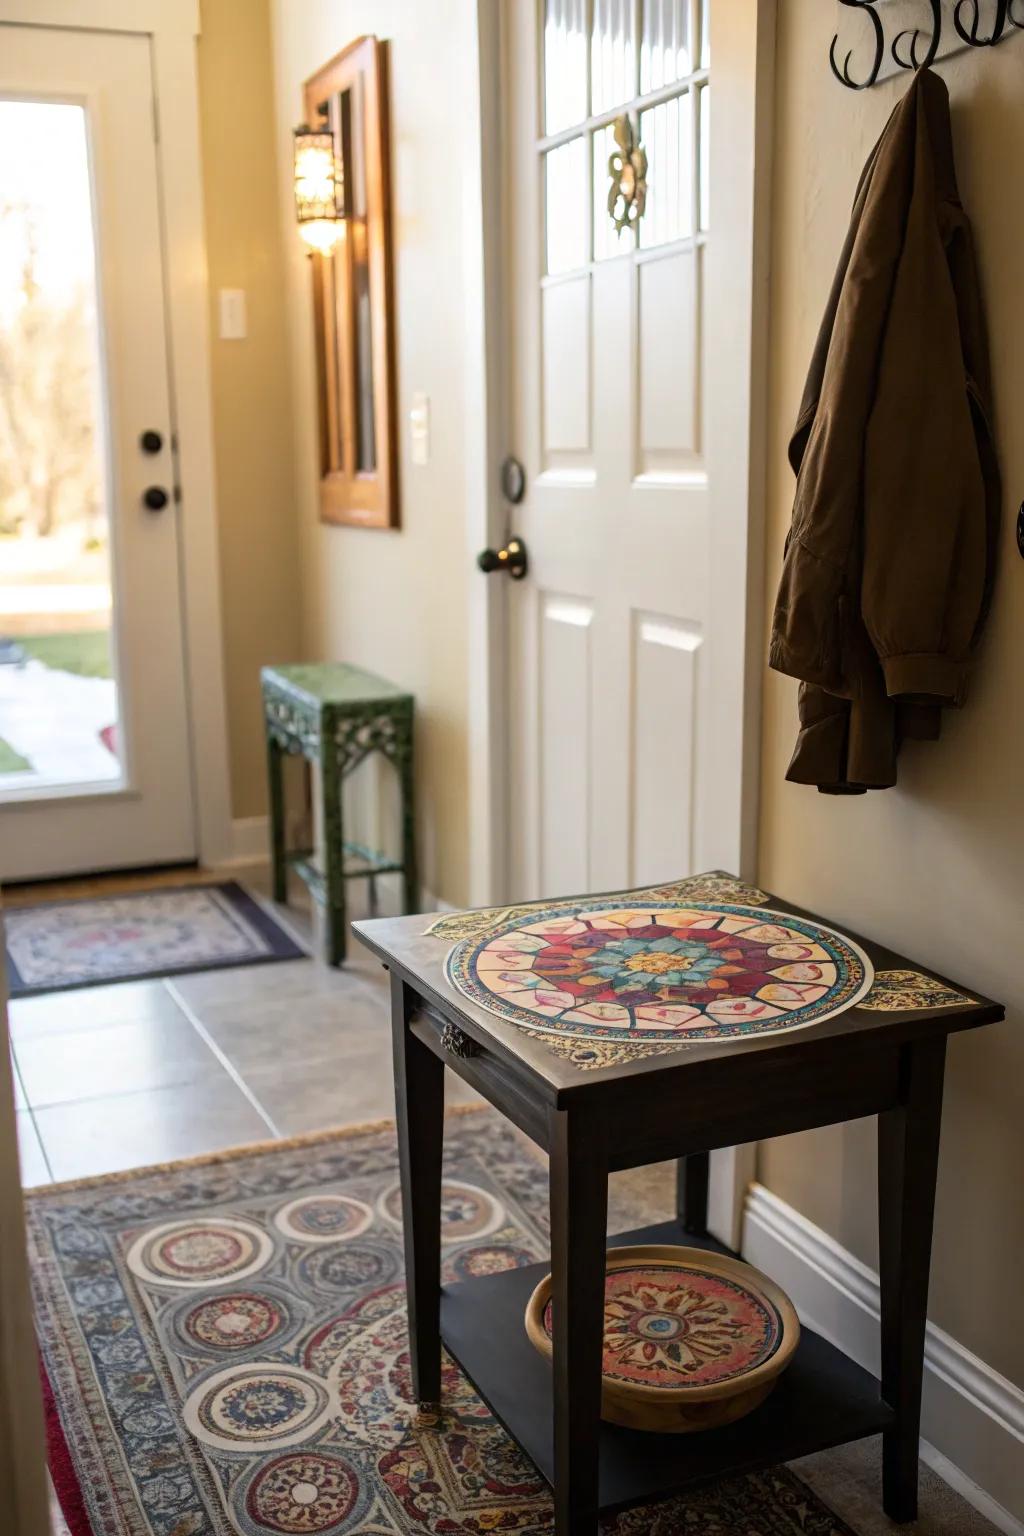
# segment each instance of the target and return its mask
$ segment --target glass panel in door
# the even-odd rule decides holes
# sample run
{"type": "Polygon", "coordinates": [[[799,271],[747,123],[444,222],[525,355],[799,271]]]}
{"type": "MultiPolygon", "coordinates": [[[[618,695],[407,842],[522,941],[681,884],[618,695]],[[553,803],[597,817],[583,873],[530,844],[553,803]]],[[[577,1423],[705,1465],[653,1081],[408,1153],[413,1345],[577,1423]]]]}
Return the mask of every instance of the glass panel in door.
{"type": "Polygon", "coordinates": [[[110,476],[102,373],[92,184],[85,109],[72,103],[0,99],[0,801],[81,786],[116,788],[123,780],[113,622],[110,476]]]}

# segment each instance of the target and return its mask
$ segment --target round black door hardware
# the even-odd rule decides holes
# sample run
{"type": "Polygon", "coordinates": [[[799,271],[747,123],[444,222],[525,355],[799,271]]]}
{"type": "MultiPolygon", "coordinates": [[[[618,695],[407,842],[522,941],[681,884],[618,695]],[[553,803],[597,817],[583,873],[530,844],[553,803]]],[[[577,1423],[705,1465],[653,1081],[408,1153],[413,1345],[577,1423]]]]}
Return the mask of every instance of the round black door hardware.
{"type": "Polygon", "coordinates": [[[1016,525],[1016,533],[1018,549],[1022,558],[1024,558],[1024,503],[1022,503],[1018,513],[1016,525]]]}
{"type": "Polygon", "coordinates": [[[156,454],[160,452],[163,446],[163,437],[157,430],[147,429],[140,436],[139,443],[141,450],[148,454],[156,454]]]}
{"type": "Polygon", "coordinates": [[[528,561],[525,545],[516,537],[510,537],[505,548],[498,550],[487,548],[478,555],[477,562],[480,569],[486,573],[503,570],[514,580],[521,580],[526,576],[528,569],[528,561]]]}
{"type": "Polygon", "coordinates": [[[161,511],[168,505],[169,499],[167,491],[159,486],[150,486],[143,492],[143,503],[149,511],[161,511]]]}
{"type": "Polygon", "coordinates": [[[525,470],[518,459],[510,455],[503,462],[501,470],[501,479],[502,491],[505,498],[511,505],[519,505],[524,496],[526,487],[525,470]]]}

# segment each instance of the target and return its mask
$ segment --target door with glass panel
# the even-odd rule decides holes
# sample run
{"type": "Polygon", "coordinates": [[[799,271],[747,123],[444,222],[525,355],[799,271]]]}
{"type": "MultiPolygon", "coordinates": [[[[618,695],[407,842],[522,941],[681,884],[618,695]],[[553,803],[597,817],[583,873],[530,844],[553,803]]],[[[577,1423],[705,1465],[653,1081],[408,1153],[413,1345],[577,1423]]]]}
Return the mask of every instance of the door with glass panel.
{"type": "Polygon", "coordinates": [[[195,855],[180,583],[153,85],[148,40],[141,36],[0,25],[0,880],[188,860],[195,855]]]}
{"type": "Polygon", "coordinates": [[[756,637],[758,580],[752,536],[752,355],[755,345],[753,246],[758,68],[764,66],[765,3],[747,0],[514,0],[505,11],[507,344],[511,364],[509,449],[526,468],[526,494],[507,526],[525,542],[530,571],[508,587],[512,897],[624,888],[715,866],[737,869],[752,859],[754,744],[751,726],[758,668],[747,666],[748,643],[756,637]]]}

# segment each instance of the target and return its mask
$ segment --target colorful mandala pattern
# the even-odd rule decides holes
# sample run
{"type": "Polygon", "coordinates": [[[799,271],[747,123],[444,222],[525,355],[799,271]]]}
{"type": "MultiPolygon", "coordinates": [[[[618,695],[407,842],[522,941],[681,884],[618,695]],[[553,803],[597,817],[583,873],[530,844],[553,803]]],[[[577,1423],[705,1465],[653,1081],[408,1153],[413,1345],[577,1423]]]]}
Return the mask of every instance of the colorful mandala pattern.
{"type": "MultiPolygon", "coordinates": [[[[451,1180],[445,1180],[442,1185],[441,1236],[445,1243],[463,1243],[491,1236],[505,1224],[506,1214],[500,1202],[487,1192],[478,1187],[451,1180]]],[[[386,1192],[381,1202],[381,1214],[396,1227],[402,1225],[401,1187],[397,1184],[386,1192]]]]}
{"type": "Polygon", "coordinates": [[[452,949],[447,965],[449,979],[459,991],[486,1010],[542,1033],[604,1041],[710,1040],[740,1038],[804,1027],[852,1006],[869,991],[873,974],[870,960],[856,945],[836,932],[796,916],[732,905],[654,903],[619,908],[574,902],[555,907],[477,943],[467,940],[452,949]]]}
{"type": "MultiPolygon", "coordinates": [[[[766,905],[771,899],[766,893],[721,871],[712,871],[662,885],[641,888],[599,899],[632,904],[636,901],[699,902],[730,902],[750,906],[766,905]]],[[[472,910],[447,914],[437,919],[424,931],[426,935],[453,941],[481,937],[502,931],[535,914],[544,912],[552,906],[550,899],[512,906],[472,910]]]]}
{"type": "Polygon", "coordinates": [[[265,1350],[278,1343],[290,1332],[291,1317],[285,1297],[258,1290],[218,1292],[197,1302],[190,1298],[178,1308],[173,1325],[176,1336],[190,1353],[236,1355],[258,1349],[265,1350]]]}
{"type": "Polygon", "coordinates": [[[247,1366],[233,1366],[218,1372],[195,1387],[184,1404],[184,1422],[193,1435],[215,1449],[232,1450],[295,1445],[313,1435],[336,1409],[327,1384],[311,1373],[294,1366],[255,1363],[247,1366]]]}
{"type": "Polygon", "coordinates": [[[257,1529],[281,1533],[285,1536],[311,1536],[339,1530],[349,1520],[359,1501],[360,1486],[357,1469],[338,1456],[301,1451],[275,1458],[262,1465],[248,1483],[243,1500],[245,1513],[257,1529]]]}
{"type": "Polygon", "coordinates": [[[275,1216],[275,1225],[286,1238],[303,1243],[333,1243],[354,1238],[366,1231],[373,1221],[373,1210],[362,1201],[336,1194],[301,1197],[286,1204],[275,1216]]]}
{"type": "Polygon", "coordinates": [[[265,1268],[273,1251],[273,1241],[263,1229],[246,1221],[215,1217],[198,1221],[178,1221],[149,1231],[138,1237],[129,1249],[126,1261],[130,1270],[140,1279],[173,1287],[199,1287],[239,1281],[265,1268]]]}
{"type": "Polygon", "coordinates": [[[489,1244],[457,1251],[443,1266],[443,1279],[446,1284],[499,1273],[534,1262],[533,1256],[524,1249],[506,1244],[489,1244]]]}
{"type": "Polygon", "coordinates": [[[943,983],[920,972],[908,970],[889,970],[876,973],[874,984],[869,994],[861,1003],[861,1007],[870,1011],[890,1011],[897,1012],[970,1005],[976,1001],[943,983]]]}
{"type": "Polygon", "coordinates": [[[367,1237],[330,1246],[315,1246],[304,1252],[298,1261],[298,1273],[304,1285],[335,1303],[356,1291],[387,1285],[397,1278],[401,1270],[401,1260],[392,1245],[367,1237]]]}
{"type": "MultiPolygon", "coordinates": [[[[781,1342],[784,1327],[777,1311],[751,1290],[716,1273],[649,1263],[641,1267],[610,1271],[606,1280],[603,1355],[604,1376],[634,1386],[671,1390],[716,1385],[746,1375],[769,1360],[781,1342]]],[[[552,1302],[548,1303],[544,1315],[545,1332],[552,1335],[552,1302]]]]}

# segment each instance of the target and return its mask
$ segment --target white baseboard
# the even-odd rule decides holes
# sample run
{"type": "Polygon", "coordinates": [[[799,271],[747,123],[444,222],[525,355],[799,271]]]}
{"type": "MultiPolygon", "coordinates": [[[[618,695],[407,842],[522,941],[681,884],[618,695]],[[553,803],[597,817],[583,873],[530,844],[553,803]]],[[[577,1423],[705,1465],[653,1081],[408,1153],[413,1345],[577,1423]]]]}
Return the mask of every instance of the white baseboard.
{"type": "MultiPolygon", "coordinates": [[[[1010,1536],[1024,1536],[1024,1392],[930,1322],[926,1336],[922,1458],[996,1527],[1010,1536]]],[[[746,1195],[742,1251],[750,1262],[772,1276],[790,1295],[801,1318],[876,1375],[879,1371],[879,1282],[876,1274],[828,1235],[763,1186],[754,1183],[746,1195]]]]}

